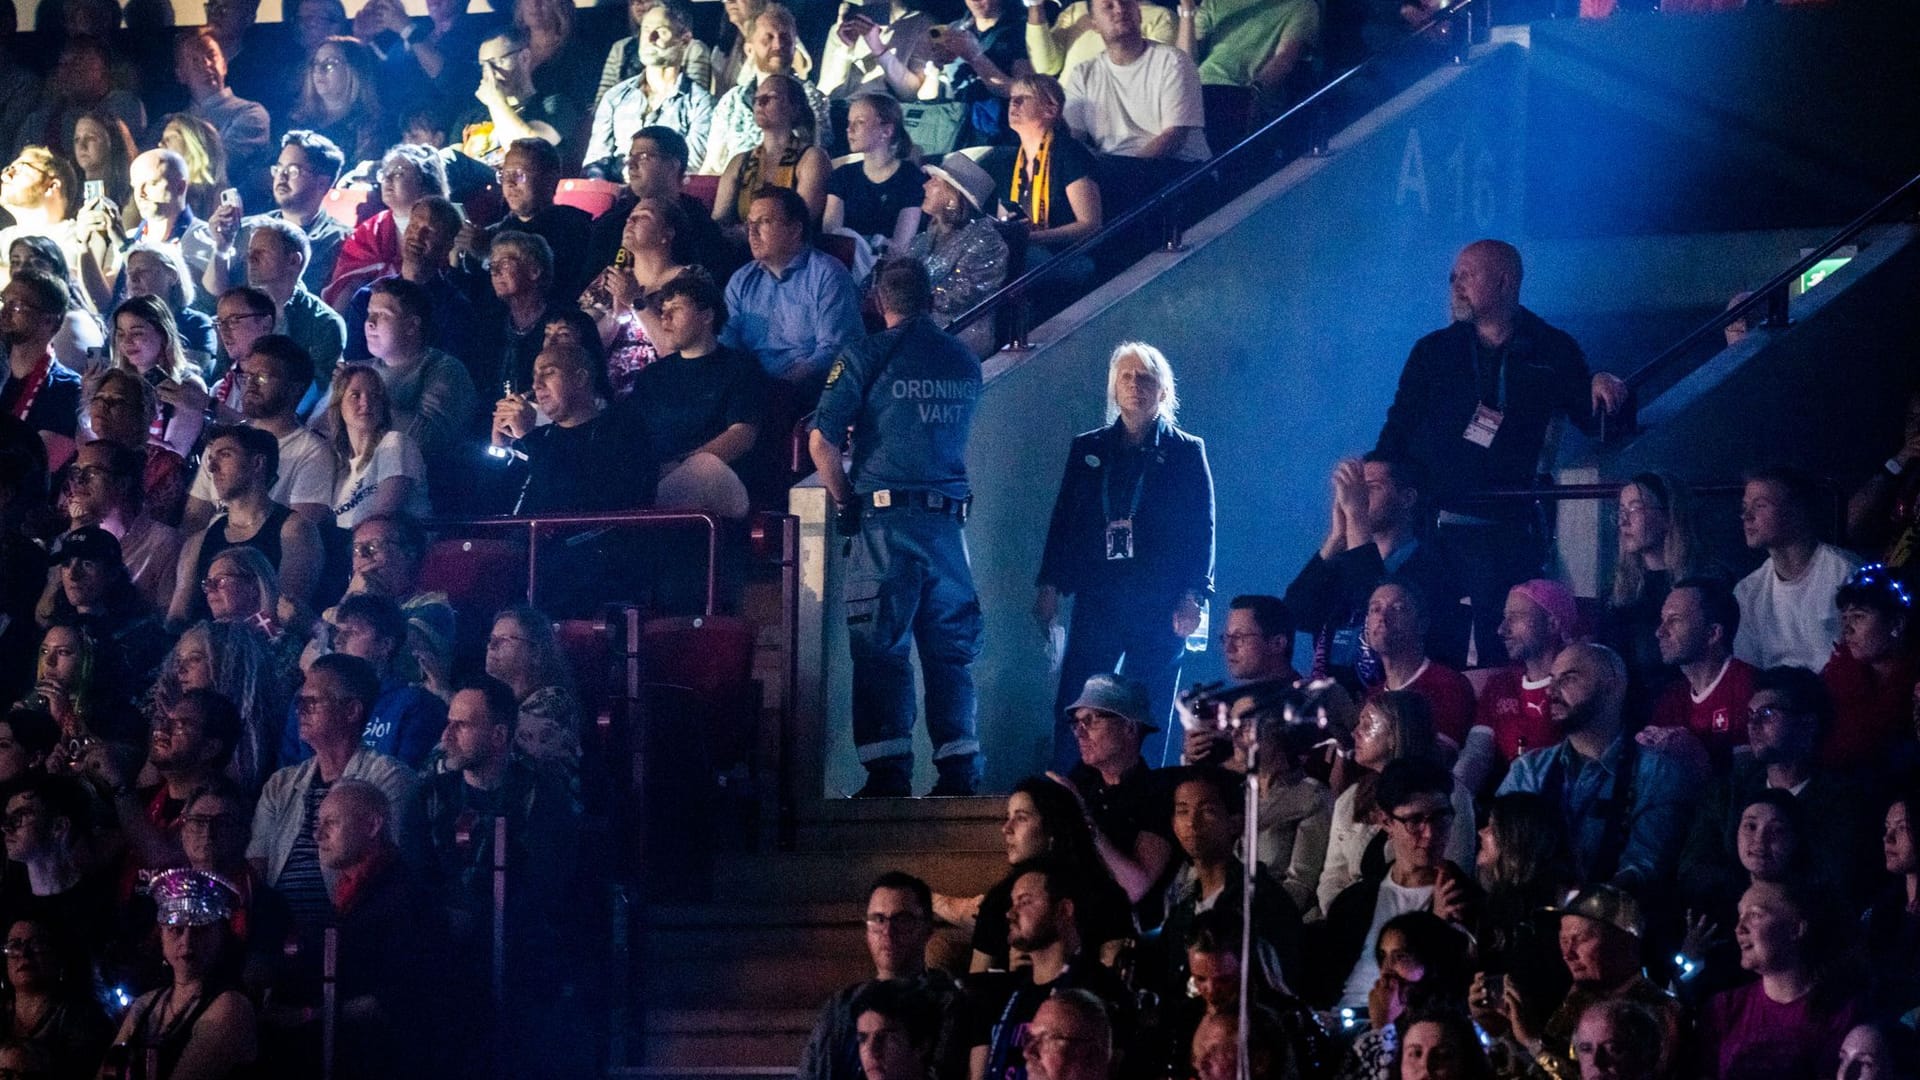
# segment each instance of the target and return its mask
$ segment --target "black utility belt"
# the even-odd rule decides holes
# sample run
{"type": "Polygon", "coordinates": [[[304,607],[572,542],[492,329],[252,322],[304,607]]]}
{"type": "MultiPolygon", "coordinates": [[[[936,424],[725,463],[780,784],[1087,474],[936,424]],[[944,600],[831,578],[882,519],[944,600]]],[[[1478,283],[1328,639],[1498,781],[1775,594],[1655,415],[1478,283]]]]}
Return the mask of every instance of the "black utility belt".
{"type": "Polygon", "coordinates": [[[920,489],[908,490],[881,489],[857,497],[864,511],[874,512],[911,509],[950,515],[965,521],[973,497],[955,498],[938,492],[920,489]]]}

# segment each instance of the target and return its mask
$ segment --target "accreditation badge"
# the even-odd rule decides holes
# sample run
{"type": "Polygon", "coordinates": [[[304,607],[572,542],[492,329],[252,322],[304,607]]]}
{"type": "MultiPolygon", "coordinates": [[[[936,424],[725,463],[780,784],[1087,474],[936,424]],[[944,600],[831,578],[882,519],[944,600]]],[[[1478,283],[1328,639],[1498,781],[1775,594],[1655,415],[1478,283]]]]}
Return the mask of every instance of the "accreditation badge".
{"type": "Polygon", "coordinates": [[[1108,523],[1105,535],[1105,558],[1110,561],[1130,560],[1134,557],[1133,524],[1129,518],[1108,523]]]}

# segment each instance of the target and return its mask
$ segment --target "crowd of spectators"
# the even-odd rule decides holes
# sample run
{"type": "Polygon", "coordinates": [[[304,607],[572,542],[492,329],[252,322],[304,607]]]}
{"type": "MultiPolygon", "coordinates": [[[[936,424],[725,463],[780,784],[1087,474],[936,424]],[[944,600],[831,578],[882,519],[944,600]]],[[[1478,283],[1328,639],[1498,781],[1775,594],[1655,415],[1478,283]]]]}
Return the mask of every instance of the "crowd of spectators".
{"type": "MultiPolygon", "coordinates": [[[[17,1075],[310,1076],[327,1036],[337,1077],[555,1071],[575,973],[566,904],[601,768],[548,612],[458,611],[419,578],[433,516],[694,507],[737,520],[780,481],[785,444],[846,353],[884,323],[865,279],[883,254],[922,263],[940,321],[972,308],[1030,260],[1063,250],[1291,100],[1323,46],[1317,4],[1092,0],[1066,5],[967,0],[964,12],[850,3],[824,28],[764,0],[730,0],[710,41],[680,0],[633,0],[627,38],[592,42],[565,0],[523,0],[498,19],[435,0],[415,19],[392,0],[301,0],[283,26],[259,25],[251,0],[210,0],[207,26],[174,30],[164,5],[42,4],[35,64],[0,6],[0,347],[0,720],[0,927],[6,931],[0,1069],[17,1075]],[[459,623],[480,623],[484,659],[461,664],[459,623]],[[496,906],[495,865],[519,884],[496,906]]],[[[1116,471],[1067,477],[1036,613],[1075,597],[1049,775],[1022,782],[1007,802],[1007,876],[975,898],[938,895],[903,873],[874,883],[865,918],[876,978],[831,1000],[802,1067],[809,1080],[1235,1075],[1241,970],[1253,972],[1247,1043],[1256,1076],[1912,1077],[1912,1015],[1920,1005],[1920,870],[1911,593],[1920,398],[1899,451],[1848,505],[1850,548],[1821,540],[1818,486],[1789,466],[1750,475],[1740,517],[1760,569],[1734,583],[1702,544],[1686,484],[1654,472],[1623,484],[1615,588],[1595,612],[1538,570],[1540,537],[1519,518],[1473,509],[1466,496],[1531,464],[1553,413],[1584,424],[1625,405],[1625,388],[1519,303],[1518,253],[1482,242],[1454,268],[1454,325],[1417,345],[1376,449],[1335,467],[1329,536],[1282,596],[1237,597],[1222,623],[1234,691],[1213,712],[1174,706],[1181,648],[1212,592],[1211,484],[1200,440],[1173,429],[1172,368],[1148,346],[1116,356],[1112,428],[1082,447],[1174,465],[1192,511],[1150,498],[1124,558],[1184,560],[1143,604],[1134,568],[1079,564],[1116,522],[1078,520],[1116,471]],[[957,978],[925,961],[936,924],[965,937],[972,969],[957,978]],[[1244,774],[1261,781],[1256,849],[1241,844],[1244,774]],[[1198,545],[1151,520],[1207,523],[1198,545]]],[[[1407,3],[1372,21],[1403,29],[1428,11],[1407,3]]],[[[977,355],[997,346],[986,321],[961,336],[977,355]]]]}

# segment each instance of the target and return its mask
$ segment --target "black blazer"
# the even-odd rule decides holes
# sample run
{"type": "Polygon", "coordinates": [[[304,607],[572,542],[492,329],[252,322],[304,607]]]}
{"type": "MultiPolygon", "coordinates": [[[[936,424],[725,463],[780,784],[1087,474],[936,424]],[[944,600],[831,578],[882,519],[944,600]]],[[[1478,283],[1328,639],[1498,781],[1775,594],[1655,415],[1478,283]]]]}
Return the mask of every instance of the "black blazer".
{"type": "MultiPolygon", "coordinates": [[[[1048,531],[1038,582],[1067,594],[1112,587],[1164,591],[1169,605],[1183,592],[1191,589],[1204,598],[1213,594],[1214,510],[1213,487],[1203,441],[1162,420],[1153,435],[1158,447],[1148,465],[1138,511],[1133,522],[1134,559],[1114,561],[1105,559],[1106,520],[1100,498],[1110,462],[1126,448],[1120,422],[1074,437],[1048,531]]],[[[1115,495],[1114,516],[1124,515],[1126,498],[1115,495]]]]}

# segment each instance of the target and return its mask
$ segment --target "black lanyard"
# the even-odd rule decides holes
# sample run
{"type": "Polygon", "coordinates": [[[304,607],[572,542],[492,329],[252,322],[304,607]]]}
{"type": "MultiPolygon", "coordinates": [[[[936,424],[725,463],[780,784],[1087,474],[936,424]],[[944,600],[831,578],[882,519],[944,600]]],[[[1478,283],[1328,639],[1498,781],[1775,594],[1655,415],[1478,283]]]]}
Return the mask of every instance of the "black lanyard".
{"type": "MultiPolygon", "coordinates": [[[[1148,456],[1148,446],[1144,444],[1140,448],[1127,447],[1122,435],[1122,453],[1134,453],[1142,455],[1139,471],[1135,479],[1127,514],[1124,519],[1116,519],[1112,513],[1110,485],[1108,477],[1102,477],[1100,486],[1103,516],[1105,521],[1111,523],[1117,520],[1132,521],[1136,516],[1141,499],[1147,474],[1157,455],[1148,456]]],[[[1159,440],[1159,421],[1155,423],[1153,447],[1157,452],[1159,440]]]]}

